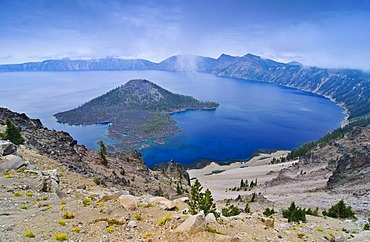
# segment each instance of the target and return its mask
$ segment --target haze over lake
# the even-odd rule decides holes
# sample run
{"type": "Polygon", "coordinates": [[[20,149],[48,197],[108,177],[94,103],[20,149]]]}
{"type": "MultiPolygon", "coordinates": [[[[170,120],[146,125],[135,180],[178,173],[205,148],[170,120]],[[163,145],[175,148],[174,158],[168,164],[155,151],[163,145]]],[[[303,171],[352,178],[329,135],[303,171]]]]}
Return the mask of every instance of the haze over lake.
{"type": "Polygon", "coordinates": [[[297,147],[305,142],[315,140],[339,126],[344,117],[343,110],[328,99],[309,93],[267,83],[217,77],[210,74],[196,73],[149,71],[92,71],[88,72],[34,72],[0,73],[0,100],[1,106],[19,112],[24,112],[32,118],[39,118],[45,126],[51,129],[68,131],[80,143],[91,149],[98,149],[96,142],[102,139],[107,143],[114,142],[104,137],[108,127],[103,125],[81,126],[70,126],[57,123],[52,114],[74,108],[83,103],[133,79],[147,79],[174,93],[189,95],[204,101],[215,101],[221,104],[216,111],[190,111],[174,114],[173,118],[177,121],[177,125],[184,130],[171,137],[164,139],[165,144],[161,145],[150,142],[150,147],[142,151],[146,164],[150,166],[158,162],[168,161],[172,159],[183,164],[189,164],[195,161],[205,159],[220,161],[249,158],[256,149],[291,149],[297,147]]]}

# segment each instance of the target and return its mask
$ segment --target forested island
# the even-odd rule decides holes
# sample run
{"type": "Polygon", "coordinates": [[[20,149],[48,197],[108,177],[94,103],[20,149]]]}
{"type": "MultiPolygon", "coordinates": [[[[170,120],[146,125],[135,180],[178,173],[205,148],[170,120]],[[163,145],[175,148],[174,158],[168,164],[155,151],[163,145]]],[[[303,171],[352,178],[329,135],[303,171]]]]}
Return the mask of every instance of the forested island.
{"type": "Polygon", "coordinates": [[[213,102],[205,102],[197,100],[190,96],[181,95],[170,92],[147,80],[136,79],[128,81],[126,84],[116,88],[99,97],[95,98],[76,108],[68,111],[58,113],[54,115],[59,122],[71,125],[80,125],[103,124],[110,123],[108,137],[120,142],[114,146],[121,148],[132,148],[145,141],[150,140],[160,143],[162,138],[171,136],[181,130],[169,114],[190,110],[212,110],[217,108],[220,104],[213,102]]]}

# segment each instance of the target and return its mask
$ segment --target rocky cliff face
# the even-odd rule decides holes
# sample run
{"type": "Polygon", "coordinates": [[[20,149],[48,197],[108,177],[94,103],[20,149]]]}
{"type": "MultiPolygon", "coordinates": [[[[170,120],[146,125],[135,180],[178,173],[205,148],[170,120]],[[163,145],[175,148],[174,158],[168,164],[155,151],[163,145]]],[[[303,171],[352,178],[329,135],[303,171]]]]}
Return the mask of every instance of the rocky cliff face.
{"type": "Polygon", "coordinates": [[[342,190],[348,193],[345,189],[349,189],[354,193],[363,193],[364,189],[368,191],[367,187],[370,182],[370,126],[359,126],[353,128],[350,132],[343,137],[333,141],[326,145],[318,145],[308,154],[303,157],[300,157],[297,163],[287,168],[281,170],[279,175],[270,185],[280,184],[308,180],[323,180],[326,185],[325,189],[336,190],[342,190]]]}
{"type": "Polygon", "coordinates": [[[370,133],[369,128],[365,128],[357,127],[349,134],[347,138],[355,142],[359,143],[349,148],[345,154],[337,160],[332,162],[331,166],[336,167],[332,175],[329,179],[327,185],[328,188],[346,187],[352,187],[356,185],[360,185],[369,184],[370,182],[370,133]],[[363,139],[360,142],[359,139],[363,139]]]}

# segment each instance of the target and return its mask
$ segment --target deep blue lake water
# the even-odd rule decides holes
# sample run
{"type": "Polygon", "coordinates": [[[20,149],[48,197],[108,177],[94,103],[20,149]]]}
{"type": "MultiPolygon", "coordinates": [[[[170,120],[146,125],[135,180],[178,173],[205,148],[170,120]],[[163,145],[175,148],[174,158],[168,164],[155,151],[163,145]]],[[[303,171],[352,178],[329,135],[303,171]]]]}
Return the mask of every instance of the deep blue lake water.
{"type": "Polygon", "coordinates": [[[256,149],[290,149],[300,146],[302,143],[315,140],[339,126],[344,117],[343,110],[328,99],[309,93],[267,83],[217,77],[212,74],[151,71],[93,71],[91,72],[36,72],[0,73],[0,106],[19,112],[23,112],[33,118],[40,118],[44,125],[51,129],[68,131],[78,142],[92,149],[98,149],[96,142],[102,139],[107,143],[114,142],[105,137],[107,126],[103,125],[81,126],[70,126],[57,123],[52,115],[58,112],[71,109],[128,81],[135,78],[147,79],[173,92],[192,96],[201,100],[215,101],[221,104],[216,111],[191,111],[174,114],[173,117],[182,131],[171,137],[164,139],[165,145],[151,144],[151,148],[141,151],[146,163],[150,166],[158,162],[173,160],[185,164],[204,159],[226,162],[232,160],[249,158],[256,149]]]}

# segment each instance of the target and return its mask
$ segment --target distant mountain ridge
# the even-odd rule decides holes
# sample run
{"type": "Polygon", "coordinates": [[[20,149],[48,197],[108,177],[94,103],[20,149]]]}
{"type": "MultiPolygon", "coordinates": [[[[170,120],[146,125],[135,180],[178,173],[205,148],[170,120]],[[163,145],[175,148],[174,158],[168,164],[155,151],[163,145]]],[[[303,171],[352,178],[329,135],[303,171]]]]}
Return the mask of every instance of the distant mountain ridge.
{"type": "Polygon", "coordinates": [[[330,98],[338,103],[343,105],[349,112],[349,118],[370,118],[370,74],[359,70],[343,69],[329,69],[314,67],[306,67],[296,62],[282,63],[250,54],[244,56],[238,57],[223,54],[217,59],[207,57],[179,55],[170,57],[160,63],[156,63],[140,59],[128,60],[113,58],[108,58],[89,60],[72,60],[68,59],[56,60],[9,65],[0,65],[0,72],[25,71],[80,71],[103,70],[153,70],[176,71],[196,71],[210,73],[220,76],[267,82],[295,88],[314,93],[330,98]]]}

